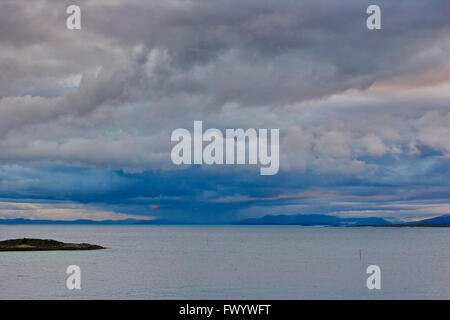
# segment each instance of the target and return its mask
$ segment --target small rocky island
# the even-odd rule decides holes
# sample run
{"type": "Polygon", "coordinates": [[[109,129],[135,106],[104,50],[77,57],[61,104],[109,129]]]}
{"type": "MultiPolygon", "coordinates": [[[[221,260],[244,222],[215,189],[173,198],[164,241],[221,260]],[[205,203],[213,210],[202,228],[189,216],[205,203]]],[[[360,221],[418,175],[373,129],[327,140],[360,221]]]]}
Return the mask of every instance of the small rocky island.
{"type": "Polygon", "coordinates": [[[15,239],[0,241],[0,251],[39,251],[62,250],[93,250],[106,249],[103,247],[98,245],[94,245],[86,243],[74,244],[76,243],[65,243],[54,240],[44,239],[34,239],[25,238],[21,239],[15,239]]]}

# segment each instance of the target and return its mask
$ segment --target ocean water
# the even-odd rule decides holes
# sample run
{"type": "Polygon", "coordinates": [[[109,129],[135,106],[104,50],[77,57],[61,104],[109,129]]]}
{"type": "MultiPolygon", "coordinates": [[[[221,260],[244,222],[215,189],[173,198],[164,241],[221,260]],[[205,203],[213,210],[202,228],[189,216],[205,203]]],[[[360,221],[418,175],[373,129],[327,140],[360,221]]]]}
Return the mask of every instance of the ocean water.
{"type": "Polygon", "coordinates": [[[105,246],[110,249],[95,251],[5,252],[0,252],[0,299],[450,299],[450,228],[352,228],[277,226],[36,226],[18,225],[14,226],[0,226],[0,240],[26,237],[49,238],[67,242],[87,242],[105,246]],[[366,268],[373,263],[381,268],[381,290],[368,290],[366,286],[366,268]],[[81,269],[81,290],[67,290],[66,285],[66,268],[70,265],[78,265],[81,269]]]}

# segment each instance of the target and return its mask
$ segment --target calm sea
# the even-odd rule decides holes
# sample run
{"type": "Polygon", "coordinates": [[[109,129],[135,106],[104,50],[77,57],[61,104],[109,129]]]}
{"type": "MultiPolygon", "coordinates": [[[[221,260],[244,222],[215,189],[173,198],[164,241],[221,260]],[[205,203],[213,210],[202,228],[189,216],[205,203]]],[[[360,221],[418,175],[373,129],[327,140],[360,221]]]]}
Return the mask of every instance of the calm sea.
{"type": "Polygon", "coordinates": [[[16,252],[0,252],[0,299],[227,299],[439,299],[450,299],[450,228],[347,228],[280,226],[41,226],[0,226],[0,240],[25,237],[48,238],[69,242],[86,242],[107,246],[108,250],[90,251],[16,252]],[[67,290],[66,285],[66,268],[70,265],[79,265],[82,271],[81,290],[67,290]],[[366,268],[373,263],[381,268],[381,290],[368,290],[366,286],[366,268]]]}

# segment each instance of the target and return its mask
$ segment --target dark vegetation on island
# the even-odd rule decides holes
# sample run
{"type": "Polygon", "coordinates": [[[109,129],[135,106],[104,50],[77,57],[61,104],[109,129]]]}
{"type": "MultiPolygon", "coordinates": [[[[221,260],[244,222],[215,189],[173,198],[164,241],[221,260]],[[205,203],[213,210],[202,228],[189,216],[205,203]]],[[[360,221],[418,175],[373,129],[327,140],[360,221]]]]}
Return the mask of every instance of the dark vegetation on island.
{"type": "Polygon", "coordinates": [[[98,245],[94,245],[86,243],[74,244],[76,243],[65,243],[54,240],[46,239],[34,239],[25,238],[21,239],[15,239],[0,241],[0,251],[40,251],[63,250],[91,250],[106,249],[103,247],[98,245]]]}

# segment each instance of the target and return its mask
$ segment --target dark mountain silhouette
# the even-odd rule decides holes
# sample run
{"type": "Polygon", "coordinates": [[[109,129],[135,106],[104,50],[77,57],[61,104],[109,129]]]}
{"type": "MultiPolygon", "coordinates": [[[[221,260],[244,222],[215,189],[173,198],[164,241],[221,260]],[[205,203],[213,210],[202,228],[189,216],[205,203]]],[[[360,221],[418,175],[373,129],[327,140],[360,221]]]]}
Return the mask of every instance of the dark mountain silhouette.
{"type": "MultiPolygon", "coordinates": [[[[330,215],[312,214],[298,214],[296,215],[269,215],[259,218],[246,219],[230,223],[219,223],[225,225],[229,224],[236,225],[291,225],[314,226],[390,226],[394,227],[435,226],[450,226],[450,214],[423,220],[403,223],[399,222],[391,222],[379,217],[364,217],[342,218],[330,215]]],[[[99,221],[83,219],[69,221],[63,220],[37,220],[18,218],[16,219],[0,219],[0,225],[28,224],[65,225],[173,225],[177,224],[179,225],[200,224],[187,221],[176,221],[159,219],[149,220],[126,219],[124,220],[107,220],[99,221]]]]}
{"type": "Polygon", "coordinates": [[[410,222],[399,226],[422,226],[443,227],[450,227],[450,214],[445,214],[447,215],[444,215],[432,218],[420,220],[418,221],[410,222]]]}
{"type": "Polygon", "coordinates": [[[432,218],[408,223],[409,224],[413,225],[420,224],[449,224],[450,226],[450,214],[445,214],[447,215],[444,215],[432,218]]]}
{"type": "Polygon", "coordinates": [[[296,215],[267,215],[261,218],[255,218],[242,220],[234,224],[247,225],[295,225],[312,226],[316,225],[333,226],[341,226],[364,225],[389,225],[392,223],[381,218],[376,217],[354,218],[340,218],[336,216],[315,214],[305,215],[300,214],[296,215]]]}

